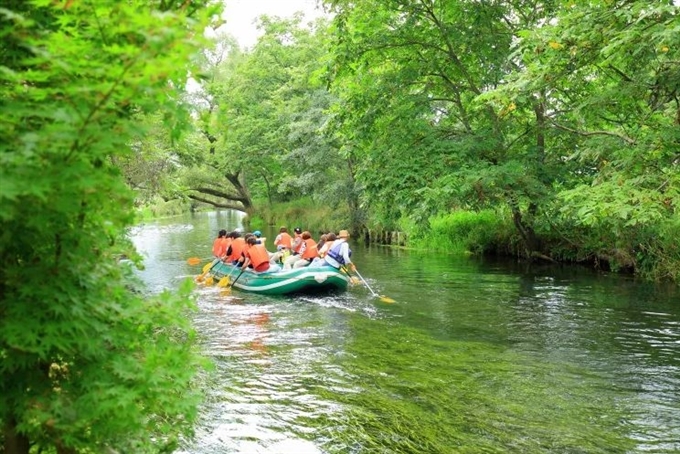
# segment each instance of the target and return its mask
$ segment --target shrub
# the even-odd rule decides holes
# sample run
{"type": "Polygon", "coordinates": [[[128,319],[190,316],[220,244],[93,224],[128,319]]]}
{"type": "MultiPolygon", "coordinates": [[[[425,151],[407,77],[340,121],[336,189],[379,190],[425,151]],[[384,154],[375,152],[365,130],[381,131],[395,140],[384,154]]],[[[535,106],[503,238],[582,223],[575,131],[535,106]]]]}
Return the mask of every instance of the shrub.
{"type": "Polygon", "coordinates": [[[509,244],[512,233],[512,227],[504,221],[503,217],[491,210],[482,211],[458,211],[430,218],[428,230],[421,232],[414,231],[415,227],[411,224],[413,238],[409,245],[425,248],[460,253],[479,254],[497,251],[502,245],[509,244]]]}

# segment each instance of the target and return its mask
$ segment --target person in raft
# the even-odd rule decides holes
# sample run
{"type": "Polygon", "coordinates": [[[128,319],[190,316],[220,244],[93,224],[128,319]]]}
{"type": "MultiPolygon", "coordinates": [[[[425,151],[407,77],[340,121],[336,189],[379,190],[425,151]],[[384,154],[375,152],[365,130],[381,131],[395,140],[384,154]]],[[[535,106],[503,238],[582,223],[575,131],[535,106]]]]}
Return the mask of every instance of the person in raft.
{"type": "Polygon", "coordinates": [[[246,244],[245,240],[240,236],[240,232],[234,231],[229,234],[232,240],[231,243],[226,252],[223,261],[230,263],[237,266],[240,266],[240,260],[244,251],[246,244]]]}
{"type": "Polygon", "coordinates": [[[279,233],[274,240],[274,244],[277,248],[277,252],[273,253],[270,257],[270,263],[276,264],[280,261],[282,262],[290,253],[292,246],[292,237],[289,235],[286,227],[282,226],[279,231],[279,233]]]}
{"type": "Polygon", "coordinates": [[[250,267],[256,272],[264,272],[270,270],[269,254],[263,245],[258,243],[258,239],[253,235],[247,237],[246,241],[247,245],[243,253],[245,258],[242,267],[250,267]]]}
{"type": "Polygon", "coordinates": [[[222,258],[225,254],[231,240],[231,239],[227,237],[227,231],[223,229],[218,232],[218,237],[214,240],[213,245],[212,251],[215,258],[222,258]]]}
{"type": "Polygon", "coordinates": [[[266,241],[266,238],[263,238],[262,235],[261,231],[257,230],[256,229],[253,233],[253,234],[257,239],[257,244],[261,244],[264,245],[266,241]]]}
{"type": "Polygon", "coordinates": [[[294,230],[294,236],[291,247],[292,251],[291,255],[287,257],[283,260],[283,269],[291,269],[294,263],[295,263],[300,259],[300,255],[304,242],[302,235],[302,231],[300,227],[296,227],[294,230]]]}
{"type": "Polygon", "coordinates": [[[350,236],[348,230],[340,230],[335,241],[333,242],[324,258],[325,264],[326,265],[339,269],[344,266],[349,267],[352,271],[356,271],[356,267],[351,261],[350,257],[352,252],[347,241],[350,236]]]}
{"type": "Polygon", "coordinates": [[[313,240],[309,231],[305,231],[301,233],[302,245],[298,255],[292,256],[296,259],[290,262],[290,258],[286,260],[283,269],[285,270],[293,268],[299,268],[308,266],[318,256],[317,243],[313,240]]]}
{"type": "Polygon", "coordinates": [[[279,231],[279,233],[276,237],[273,244],[277,247],[277,251],[281,251],[283,249],[292,249],[292,239],[288,232],[286,227],[282,226],[279,231]]]}
{"type": "Polygon", "coordinates": [[[324,258],[334,241],[337,239],[335,233],[329,231],[329,233],[322,235],[320,242],[317,245],[317,257],[313,259],[309,266],[313,268],[316,267],[325,266],[326,264],[324,258]]]}

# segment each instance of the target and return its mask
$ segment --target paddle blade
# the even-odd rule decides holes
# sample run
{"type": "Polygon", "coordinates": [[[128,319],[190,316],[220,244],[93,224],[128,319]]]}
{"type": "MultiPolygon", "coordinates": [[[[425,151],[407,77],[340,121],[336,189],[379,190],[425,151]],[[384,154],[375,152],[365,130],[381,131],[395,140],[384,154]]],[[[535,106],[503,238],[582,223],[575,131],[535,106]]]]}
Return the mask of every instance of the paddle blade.
{"type": "Polygon", "coordinates": [[[383,295],[379,296],[380,300],[386,303],[393,303],[397,302],[395,300],[390,298],[383,295]]]}
{"type": "Polygon", "coordinates": [[[227,287],[220,291],[220,296],[229,296],[231,293],[231,287],[227,287]]]}
{"type": "Polygon", "coordinates": [[[214,283],[214,279],[213,276],[208,276],[205,280],[205,284],[209,286],[213,284],[214,283]]]}
{"type": "Polygon", "coordinates": [[[212,262],[211,264],[210,262],[205,265],[204,266],[202,270],[203,273],[207,273],[211,268],[212,266],[212,262]]]}
{"type": "Polygon", "coordinates": [[[351,284],[356,285],[360,283],[360,280],[355,276],[351,276],[350,279],[351,284]]]}
{"type": "Polygon", "coordinates": [[[187,263],[190,265],[198,265],[201,261],[201,259],[197,257],[192,257],[187,259],[187,263]]]}
{"type": "Polygon", "coordinates": [[[218,287],[224,287],[228,286],[229,282],[229,276],[225,276],[218,281],[218,287]]]}

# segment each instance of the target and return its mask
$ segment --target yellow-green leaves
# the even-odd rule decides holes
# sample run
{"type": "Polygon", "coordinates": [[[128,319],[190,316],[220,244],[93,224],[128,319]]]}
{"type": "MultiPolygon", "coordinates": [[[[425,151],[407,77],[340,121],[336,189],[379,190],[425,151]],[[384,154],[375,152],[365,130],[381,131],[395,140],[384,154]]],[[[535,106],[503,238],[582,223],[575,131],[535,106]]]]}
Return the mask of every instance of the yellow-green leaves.
{"type": "Polygon", "coordinates": [[[182,115],[176,88],[184,84],[191,56],[201,48],[203,28],[210,22],[211,11],[197,9],[204,1],[182,7],[178,2],[116,1],[6,1],[0,12],[0,171],[0,312],[0,388],[0,418],[8,430],[21,432],[36,451],[90,452],[105,446],[120,452],[151,452],[156,446],[171,442],[188,429],[195,414],[196,396],[189,385],[199,365],[185,311],[192,306],[186,287],[177,295],[141,296],[126,264],[117,262],[119,255],[134,256],[124,235],[133,218],[133,196],[115,165],[146,132],[135,116],[140,111],[175,117],[182,115]],[[47,373],[53,364],[61,365],[58,373],[47,373]]]}

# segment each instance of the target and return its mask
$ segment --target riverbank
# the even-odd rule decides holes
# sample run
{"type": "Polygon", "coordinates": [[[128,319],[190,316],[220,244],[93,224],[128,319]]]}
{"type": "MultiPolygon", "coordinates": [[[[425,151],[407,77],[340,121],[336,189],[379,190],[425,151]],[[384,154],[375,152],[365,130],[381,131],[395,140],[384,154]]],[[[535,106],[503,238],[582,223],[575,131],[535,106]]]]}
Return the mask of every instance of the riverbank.
{"type": "Polygon", "coordinates": [[[617,234],[583,225],[568,225],[557,217],[537,216],[533,221],[533,233],[538,240],[534,249],[529,252],[509,212],[498,209],[476,211],[460,210],[431,217],[426,228],[406,218],[390,224],[384,224],[365,216],[367,222],[352,226],[348,210],[315,204],[309,199],[297,201],[257,208],[245,221],[251,230],[262,229],[266,226],[300,226],[314,234],[346,228],[350,229],[354,238],[359,238],[368,243],[411,248],[451,254],[509,256],[525,261],[540,261],[579,264],[600,270],[635,275],[650,281],[680,281],[680,249],[676,240],[680,235],[680,218],[646,228],[632,226],[629,230],[617,234]]]}
{"type": "MultiPolygon", "coordinates": [[[[250,230],[264,230],[269,227],[286,226],[290,229],[299,226],[317,238],[323,232],[350,229],[353,237],[367,243],[424,250],[439,253],[463,255],[512,257],[524,261],[550,262],[576,264],[599,270],[638,276],[645,280],[680,282],[680,249],[676,240],[680,235],[680,218],[644,228],[635,226],[617,233],[582,225],[568,225],[557,217],[538,216],[533,221],[533,233],[538,240],[535,250],[528,251],[510,213],[497,208],[478,211],[462,210],[432,216],[425,227],[409,219],[402,219],[388,224],[367,215],[355,215],[361,222],[353,222],[348,208],[316,203],[308,197],[284,203],[257,203],[254,212],[243,219],[245,227],[250,230]]],[[[138,211],[139,222],[162,218],[196,210],[190,204],[176,201],[162,203],[138,211]]]]}

